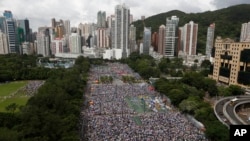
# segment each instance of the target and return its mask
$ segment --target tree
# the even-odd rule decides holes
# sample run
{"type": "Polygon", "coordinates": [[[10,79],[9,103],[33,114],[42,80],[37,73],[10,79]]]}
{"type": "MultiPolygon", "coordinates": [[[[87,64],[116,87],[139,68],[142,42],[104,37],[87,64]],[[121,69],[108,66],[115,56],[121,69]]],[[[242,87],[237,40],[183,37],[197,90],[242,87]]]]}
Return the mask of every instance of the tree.
{"type": "Polygon", "coordinates": [[[210,96],[214,96],[218,95],[218,89],[216,85],[216,81],[209,78],[204,78],[203,81],[203,88],[206,92],[207,90],[210,96]]]}
{"type": "Polygon", "coordinates": [[[230,85],[228,88],[231,93],[231,95],[235,95],[233,96],[238,95],[242,95],[246,92],[239,86],[235,85],[230,85]]]}
{"type": "Polygon", "coordinates": [[[19,106],[15,103],[12,103],[10,104],[6,107],[5,108],[6,110],[11,112],[13,114],[16,110],[18,107],[19,106]]]}
{"type": "Polygon", "coordinates": [[[169,91],[166,95],[171,99],[171,103],[176,106],[179,105],[180,102],[188,97],[187,93],[186,95],[185,92],[183,90],[177,89],[173,89],[169,91]]]}
{"type": "Polygon", "coordinates": [[[209,68],[211,64],[212,63],[208,60],[203,60],[201,64],[201,67],[205,68],[209,68]]]}
{"type": "Polygon", "coordinates": [[[188,99],[183,100],[179,105],[180,110],[183,112],[190,114],[194,114],[195,110],[199,107],[199,104],[201,99],[198,97],[197,97],[192,96],[188,97],[188,99]]]}

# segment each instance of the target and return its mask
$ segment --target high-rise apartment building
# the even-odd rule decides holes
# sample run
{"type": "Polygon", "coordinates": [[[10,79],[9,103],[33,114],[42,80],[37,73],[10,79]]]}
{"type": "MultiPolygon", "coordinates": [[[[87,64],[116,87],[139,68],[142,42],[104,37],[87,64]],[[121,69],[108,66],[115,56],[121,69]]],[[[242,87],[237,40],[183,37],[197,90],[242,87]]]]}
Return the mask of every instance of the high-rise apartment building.
{"type": "Polygon", "coordinates": [[[31,47],[31,44],[28,42],[23,42],[21,46],[22,48],[22,54],[26,54],[29,55],[33,53],[33,51],[31,47]]]}
{"type": "Polygon", "coordinates": [[[97,28],[106,28],[106,12],[99,11],[97,14],[97,28]]]}
{"type": "Polygon", "coordinates": [[[241,42],[250,42],[250,22],[246,23],[243,23],[241,29],[240,43],[241,42]]]}
{"type": "Polygon", "coordinates": [[[152,40],[151,45],[153,46],[153,50],[156,51],[158,50],[158,33],[156,32],[155,31],[152,35],[152,37],[151,42],[152,40]]]}
{"type": "Polygon", "coordinates": [[[8,54],[9,53],[8,46],[7,37],[5,33],[1,32],[1,29],[0,32],[0,54],[8,54]]]}
{"type": "Polygon", "coordinates": [[[224,39],[220,38],[222,37],[217,37],[215,41],[215,53],[212,76],[211,76],[214,80],[228,84],[231,84],[243,86],[249,86],[250,84],[250,57],[249,59],[250,51],[250,42],[233,42],[235,41],[228,38],[224,39]]]}
{"type": "Polygon", "coordinates": [[[58,38],[63,38],[64,36],[64,25],[62,24],[58,25],[55,27],[55,37],[58,38]]]}
{"type": "Polygon", "coordinates": [[[197,38],[198,30],[198,24],[196,24],[192,21],[191,21],[187,24],[185,24],[181,33],[181,36],[178,37],[181,38],[181,45],[183,45],[183,46],[179,48],[187,55],[196,55],[197,38]]]}
{"type": "Polygon", "coordinates": [[[112,36],[112,47],[114,50],[114,52],[113,57],[117,59],[124,58],[128,57],[128,56],[130,52],[128,46],[129,48],[129,40],[128,36],[129,36],[130,11],[128,7],[124,4],[122,5],[117,5],[115,8],[115,17],[114,24],[112,27],[114,31],[112,32],[114,33],[112,36]]]}
{"type": "Polygon", "coordinates": [[[64,23],[64,28],[65,34],[66,34],[70,35],[71,33],[70,21],[69,20],[65,20],[64,23]]]}
{"type": "Polygon", "coordinates": [[[131,53],[136,51],[136,27],[133,25],[130,26],[129,39],[129,48],[131,53]]]}
{"type": "Polygon", "coordinates": [[[167,18],[166,21],[166,34],[164,53],[163,55],[166,57],[172,58],[172,57],[176,56],[177,53],[176,52],[178,34],[177,36],[178,31],[177,28],[178,28],[179,18],[176,16],[172,16],[171,18],[167,18]]]}
{"type": "Polygon", "coordinates": [[[37,40],[36,44],[37,42],[37,54],[40,54],[44,56],[45,57],[47,57],[51,55],[50,42],[51,44],[50,35],[50,31],[48,30],[51,30],[47,27],[41,27],[39,28],[36,38],[37,40]]]}
{"type": "Polygon", "coordinates": [[[76,33],[72,33],[69,38],[69,47],[70,53],[82,53],[81,40],[81,39],[80,35],[76,33]]]}
{"type": "Polygon", "coordinates": [[[130,14],[130,25],[133,21],[133,16],[134,15],[130,14]]]}
{"type": "Polygon", "coordinates": [[[0,15],[0,29],[3,33],[7,34],[7,28],[6,25],[7,27],[6,22],[6,18],[5,17],[1,17],[0,15]]]}
{"type": "Polygon", "coordinates": [[[166,37],[165,39],[166,31],[166,27],[163,25],[162,24],[159,28],[158,39],[158,53],[162,55],[164,54],[165,45],[165,41],[166,37]]]}
{"type": "Polygon", "coordinates": [[[56,55],[54,54],[60,53],[64,53],[66,50],[66,40],[63,38],[57,38],[51,41],[51,54],[56,55]]]}
{"type": "Polygon", "coordinates": [[[106,36],[107,38],[106,32],[106,28],[98,28],[97,31],[97,47],[101,47],[102,48],[107,47],[107,43],[106,36]]]}
{"type": "Polygon", "coordinates": [[[51,21],[51,27],[54,28],[56,27],[56,22],[55,18],[52,18],[51,21]]]}
{"type": "Polygon", "coordinates": [[[214,37],[215,27],[215,23],[214,23],[210,24],[210,25],[207,30],[207,34],[206,49],[206,55],[207,57],[211,57],[211,52],[213,47],[214,41],[214,37]]]}
{"type": "Polygon", "coordinates": [[[151,46],[151,27],[144,27],[143,42],[143,46],[142,53],[148,55],[149,55],[149,50],[151,46]]]}

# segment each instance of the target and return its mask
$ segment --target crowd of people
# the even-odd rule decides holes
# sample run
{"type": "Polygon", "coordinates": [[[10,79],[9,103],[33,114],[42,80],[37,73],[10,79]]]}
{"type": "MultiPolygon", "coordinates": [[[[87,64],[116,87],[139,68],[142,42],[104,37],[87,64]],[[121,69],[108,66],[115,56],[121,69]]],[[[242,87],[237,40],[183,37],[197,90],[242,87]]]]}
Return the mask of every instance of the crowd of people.
{"type": "MultiPolygon", "coordinates": [[[[88,90],[86,96],[89,103],[88,108],[83,110],[82,113],[84,118],[83,121],[87,131],[82,140],[124,141],[174,141],[182,140],[191,141],[197,140],[201,141],[206,140],[203,132],[196,127],[183,115],[180,112],[168,109],[164,112],[159,112],[152,110],[145,112],[145,107],[143,112],[136,112],[135,107],[131,107],[126,99],[129,98],[147,97],[159,96],[159,93],[153,90],[149,89],[149,85],[146,83],[134,83],[130,84],[124,83],[120,86],[115,83],[111,84],[99,84],[93,83],[99,76],[106,75],[112,76],[116,79],[121,79],[124,74],[128,74],[137,78],[140,79],[140,77],[130,69],[127,65],[118,63],[109,63],[104,66],[95,66],[91,68],[90,73],[88,90]]],[[[137,101],[137,105],[141,105],[141,100],[137,101]]],[[[160,97],[156,98],[160,100],[160,97]]]]}
{"type": "Polygon", "coordinates": [[[27,85],[24,87],[24,91],[26,92],[26,95],[31,96],[33,96],[37,91],[39,87],[43,85],[45,81],[37,80],[31,80],[33,81],[29,81],[27,85]]]}

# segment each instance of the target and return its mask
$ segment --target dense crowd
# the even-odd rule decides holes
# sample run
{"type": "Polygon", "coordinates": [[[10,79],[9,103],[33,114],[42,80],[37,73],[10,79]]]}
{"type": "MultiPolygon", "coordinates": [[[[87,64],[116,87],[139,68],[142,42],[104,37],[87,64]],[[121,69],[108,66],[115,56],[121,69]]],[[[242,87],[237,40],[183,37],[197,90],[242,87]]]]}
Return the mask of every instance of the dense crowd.
{"type": "MultiPolygon", "coordinates": [[[[149,85],[146,83],[137,83],[117,85],[116,83],[110,84],[101,84],[89,83],[88,90],[86,94],[88,102],[90,102],[89,107],[82,112],[87,132],[83,139],[83,140],[114,141],[145,141],[176,141],[181,140],[192,141],[196,140],[201,141],[206,139],[203,132],[190,123],[185,116],[176,111],[170,110],[169,109],[164,112],[156,112],[152,110],[145,112],[145,107],[143,112],[139,113],[135,111],[134,107],[129,106],[127,99],[130,98],[136,100],[132,102],[137,102],[137,105],[141,104],[140,97],[155,97],[160,95],[155,91],[149,89],[149,85]]],[[[121,79],[122,75],[130,75],[139,79],[141,78],[126,65],[117,63],[110,63],[104,66],[95,66],[91,68],[89,82],[97,81],[99,76],[106,75],[112,76],[116,79],[121,79]]],[[[160,97],[156,98],[160,100],[160,97]]],[[[148,104],[146,104],[148,110],[148,104]]]]}
{"type": "Polygon", "coordinates": [[[24,91],[25,90],[27,95],[30,96],[34,95],[37,91],[39,87],[43,85],[45,81],[37,80],[32,80],[34,81],[29,81],[28,84],[24,87],[24,91]]]}

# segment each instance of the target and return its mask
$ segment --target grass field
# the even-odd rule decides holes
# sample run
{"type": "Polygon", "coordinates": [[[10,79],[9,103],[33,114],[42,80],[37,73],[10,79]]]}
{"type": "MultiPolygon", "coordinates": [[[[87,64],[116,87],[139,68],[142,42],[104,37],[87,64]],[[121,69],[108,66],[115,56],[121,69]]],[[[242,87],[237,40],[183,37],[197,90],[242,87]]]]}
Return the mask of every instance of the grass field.
{"type": "Polygon", "coordinates": [[[27,81],[15,81],[17,82],[12,82],[8,83],[0,84],[0,112],[6,112],[5,107],[11,104],[12,103],[16,103],[18,106],[25,105],[29,97],[26,96],[24,91],[20,90],[23,87],[29,82],[27,81]]]}
{"type": "Polygon", "coordinates": [[[135,110],[135,112],[140,113],[148,112],[152,111],[147,107],[146,103],[140,98],[138,97],[125,97],[125,100],[129,107],[135,110]]]}

